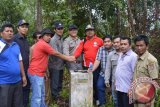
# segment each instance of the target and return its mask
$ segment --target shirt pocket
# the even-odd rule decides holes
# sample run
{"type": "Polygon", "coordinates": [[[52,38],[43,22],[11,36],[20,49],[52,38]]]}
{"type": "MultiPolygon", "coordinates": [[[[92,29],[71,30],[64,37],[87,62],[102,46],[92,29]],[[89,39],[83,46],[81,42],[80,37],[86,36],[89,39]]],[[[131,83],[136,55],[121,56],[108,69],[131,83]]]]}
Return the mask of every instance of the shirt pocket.
{"type": "Polygon", "coordinates": [[[72,41],[70,41],[69,45],[71,48],[75,47],[75,43],[72,41]]]}
{"type": "Polygon", "coordinates": [[[148,70],[147,66],[138,66],[138,71],[140,76],[145,76],[143,75],[148,76],[149,74],[148,75],[148,70]]]}
{"type": "Polygon", "coordinates": [[[111,59],[112,65],[113,66],[117,66],[117,59],[111,59]]]}

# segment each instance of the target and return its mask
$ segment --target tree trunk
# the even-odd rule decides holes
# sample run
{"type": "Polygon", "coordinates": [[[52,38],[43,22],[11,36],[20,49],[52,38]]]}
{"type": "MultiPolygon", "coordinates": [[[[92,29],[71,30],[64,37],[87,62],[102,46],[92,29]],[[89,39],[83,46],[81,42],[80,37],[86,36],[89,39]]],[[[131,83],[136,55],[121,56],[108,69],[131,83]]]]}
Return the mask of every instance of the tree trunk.
{"type": "Polygon", "coordinates": [[[116,18],[117,16],[116,20],[116,24],[115,22],[116,27],[114,28],[116,28],[115,31],[116,29],[115,35],[119,35],[120,33],[120,12],[118,7],[117,5],[116,12],[116,18]]]}
{"type": "Polygon", "coordinates": [[[132,4],[132,0],[127,0],[128,8],[127,6],[128,16],[128,20],[130,28],[131,34],[130,36],[133,37],[131,36],[135,36],[136,32],[135,34],[135,28],[133,23],[134,21],[132,11],[131,7],[132,9],[132,5],[130,4],[132,4]]]}
{"type": "Polygon", "coordinates": [[[156,25],[154,31],[154,33],[157,33],[159,28],[158,27],[158,21],[160,21],[159,19],[160,15],[160,1],[159,0],[155,0],[155,7],[156,11],[155,16],[155,21],[156,25]]]}
{"type": "Polygon", "coordinates": [[[143,32],[141,33],[146,34],[146,30],[147,18],[147,0],[143,0],[143,5],[144,3],[143,10],[143,25],[142,23],[143,27],[142,30],[143,32]]]}
{"type": "Polygon", "coordinates": [[[88,2],[88,0],[86,1],[87,3],[88,15],[90,24],[93,25],[92,16],[92,11],[90,6],[88,2]]]}
{"type": "Polygon", "coordinates": [[[42,4],[41,0],[36,0],[36,29],[37,31],[41,31],[42,29],[42,21],[43,23],[42,16],[42,11],[41,2],[42,4]]]}

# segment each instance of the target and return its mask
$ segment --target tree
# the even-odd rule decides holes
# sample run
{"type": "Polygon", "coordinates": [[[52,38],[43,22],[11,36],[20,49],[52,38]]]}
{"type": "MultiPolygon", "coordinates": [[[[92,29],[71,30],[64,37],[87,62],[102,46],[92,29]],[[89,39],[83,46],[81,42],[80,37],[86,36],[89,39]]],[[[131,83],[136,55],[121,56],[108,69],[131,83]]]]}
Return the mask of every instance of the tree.
{"type": "Polygon", "coordinates": [[[41,0],[36,0],[36,29],[37,31],[41,31],[42,29],[42,21],[43,23],[42,15],[42,11],[41,0]]]}

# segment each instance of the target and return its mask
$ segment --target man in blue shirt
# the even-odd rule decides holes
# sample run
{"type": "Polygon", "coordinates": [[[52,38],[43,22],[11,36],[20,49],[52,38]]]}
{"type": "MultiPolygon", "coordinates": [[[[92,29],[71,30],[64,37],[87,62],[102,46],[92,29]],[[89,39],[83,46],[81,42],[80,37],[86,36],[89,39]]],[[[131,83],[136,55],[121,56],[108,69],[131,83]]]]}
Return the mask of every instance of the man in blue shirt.
{"type": "Polygon", "coordinates": [[[133,105],[131,104],[129,104],[129,98],[127,94],[128,94],[129,88],[130,88],[133,77],[134,70],[137,59],[137,57],[136,53],[132,51],[131,46],[131,39],[128,37],[121,37],[121,50],[122,54],[119,56],[118,63],[115,73],[115,84],[117,93],[118,103],[118,107],[133,107],[133,105]]]}
{"type": "Polygon", "coordinates": [[[22,97],[23,99],[22,89],[22,85],[25,86],[26,86],[27,82],[26,77],[24,71],[20,49],[17,43],[15,42],[13,42],[13,25],[8,23],[9,24],[4,24],[1,29],[1,34],[2,38],[0,40],[0,77],[0,103],[1,107],[23,107],[23,102],[22,97]]]}
{"type": "Polygon", "coordinates": [[[21,20],[18,22],[17,31],[18,29],[18,33],[14,35],[14,41],[19,45],[21,54],[22,56],[23,61],[24,69],[27,79],[28,83],[27,86],[23,87],[23,106],[26,107],[28,106],[29,100],[30,87],[30,83],[27,75],[27,71],[29,66],[29,44],[27,40],[27,34],[29,25],[30,24],[25,21],[26,20],[21,20]]]}

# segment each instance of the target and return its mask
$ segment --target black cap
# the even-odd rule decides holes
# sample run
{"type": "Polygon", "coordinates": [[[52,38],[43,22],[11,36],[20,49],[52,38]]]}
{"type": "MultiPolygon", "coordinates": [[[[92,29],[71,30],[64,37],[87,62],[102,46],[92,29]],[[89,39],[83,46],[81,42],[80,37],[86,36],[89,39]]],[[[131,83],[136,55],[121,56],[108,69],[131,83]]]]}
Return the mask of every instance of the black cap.
{"type": "Polygon", "coordinates": [[[76,25],[72,24],[71,26],[70,24],[68,30],[77,29],[78,29],[76,25]]]}
{"type": "Polygon", "coordinates": [[[29,23],[28,23],[23,19],[18,21],[18,26],[25,25],[29,25],[29,23]]]}
{"type": "Polygon", "coordinates": [[[41,36],[39,37],[42,37],[46,34],[51,34],[51,36],[52,38],[54,34],[53,33],[49,28],[46,28],[41,31],[41,36]]]}
{"type": "Polygon", "coordinates": [[[55,29],[59,28],[63,28],[64,27],[62,23],[60,22],[55,22],[54,24],[54,28],[57,28],[55,29]]]}

